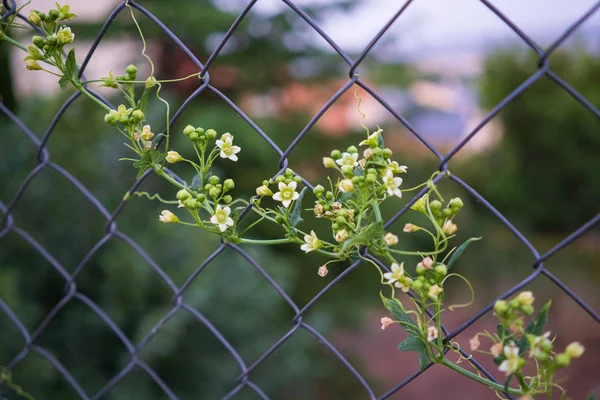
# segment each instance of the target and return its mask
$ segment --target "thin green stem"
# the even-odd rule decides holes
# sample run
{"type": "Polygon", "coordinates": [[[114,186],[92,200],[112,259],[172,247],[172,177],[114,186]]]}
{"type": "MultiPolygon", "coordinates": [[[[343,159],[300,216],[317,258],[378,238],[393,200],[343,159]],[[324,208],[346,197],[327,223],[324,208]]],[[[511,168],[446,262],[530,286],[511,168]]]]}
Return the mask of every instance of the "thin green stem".
{"type": "Polygon", "coordinates": [[[5,35],[0,34],[0,40],[3,40],[13,45],[26,52],[28,52],[27,48],[15,40],[4,34],[5,35]]]}
{"type": "Polygon", "coordinates": [[[254,244],[266,245],[279,244],[283,244],[290,243],[294,242],[294,241],[287,238],[277,239],[267,239],[263,240],[259,239],[253,239],[241,238],[239,243],[254,244]]]}
{"type": "MultiPolygon", "coordinates": [[[[504,393],[505,391],[504,385],[494,382],[488,379],[482,377],[459,366],[455,364],[444,358],[441,362],[441,364],[469,378],[487,386],[493,389],[504,393]]],[[[523,391],[518,389],[508,388],[508,394],[519,396],[525,394],[523,391]]]]}

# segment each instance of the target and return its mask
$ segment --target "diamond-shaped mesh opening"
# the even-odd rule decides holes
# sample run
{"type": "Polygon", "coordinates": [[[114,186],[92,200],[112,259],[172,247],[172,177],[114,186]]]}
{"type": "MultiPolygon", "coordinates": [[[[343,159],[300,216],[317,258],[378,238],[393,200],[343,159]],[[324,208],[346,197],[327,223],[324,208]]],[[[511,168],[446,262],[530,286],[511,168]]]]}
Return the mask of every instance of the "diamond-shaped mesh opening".
{"type": "MultiPolygon", "coordinates": [[[[221,245],[216,241],[207,241],[205,237],[167,232],[155,238],[128,232],[128,226],[151,223],[147,213],[120,200],[125,190],[138,185],[141,181],[136,182],[131,171],[127,172],[118,163],[94,165],[95,155],[100,160],[107,158],[101,155],[113,152],[115,139],[102,137],[97,143],[87,141],[85,135],[77,135],[77,127],[69,126],[69,116],[85,113],[91,119],[91,104],[61,95],[57,99],[42,103],[39,98],[28,111],[36,116],[30,127],[38,138],[30,138],[38,146],[42,139],[46,148],[39,148],[37,156],[28,150],[5,164],[11,167],[16,163],[27,166],[20,171],[29,171],[29,179],[22,174],[10,176],[11,185],[3,186],[1,209],[3,216],[0,239],[12,249],[3,254],[9,264],[18,263],[18,251],[29,251],[40,255],[41,261],[35,267],[56,275],[54,279],[41,282],[56,291],[38,313],[41,321],[30,321],[31,315],[25,317],[15,297],[14,283],[9,281],[9,290],[0,285],[0,293],[5,302],[0,299],[1,321],[11,327],[3,331],[11,337],[8,341],[13,347],[8,354],[1,353],[0,364],[6,364],[35,393],[48,393],[49,387],[58,388],[56,394],[62,398],[103,398],[117,398],[131,396],[164,396],[175,399],[196,377],[196,369],[213,371],[202,376],[209,387],[204,397],[227,398],[266,398],[293,397],[306,392],[307,397],[338,398],[366,398],[377,399],[421,396],[431,380],[455,379],[446,370],[436,377],[439,367],[427,369],[423,378],[419,372],[391,377],[389,382],[379,382],[377,374],[364,365],[359,366],[360,358],[351,351],[344,351],[345,341],[339,338],[345,331],[340,329],[333,335],[321,333],[329,330],[327,321],[320,319],[319,309],[334,309],[338,306],[329,304],[333,292],[347,291],[349,297],[368,289],[368,266],[365,262],[339,266],[339,270],[331,273],[322,290],[307,289],[308,284],[296,276],[304,273],[313,262],[315,268],[319,265],[318,257],[308,258],[300,274],[293,263],[286,263],[285,251],[300,250],[284,247],[263,254],[259,251],[246,253],[247,246],[221,245]],[[75,203],[85,204],[79,216],[77,206],[65,217],[77,216],[85,221],[85,229],[67,218],[62,219],[76,237],[67,239],[51,230],[57,227],[42,220],[46,226],[39,228],[40,223],[22,211],[35,207],[40,198],[50,203],[44,207],[53,211],[59,218],[61,206],[68,210],[70,205],[52,197],[52,193],[59,193],[75,203]],[[145,287],[147,298],[154,287],[160,287],[158,296],[131,311],[132,315],[110,306],[110,298],[95,298],[93,279],[102,280],[106,284],[111,283],[105,276],[113,276],[115,294],[145,287]],[[79,368],[83,356],[94,347],[90,343],[99,335],[111,342],[110,347],[121,352],[116,355],[112,352],[98,354],[100,348],[95,349],[96,353],[89,356],[95,364],[104,361],[111,366],[103,369],[104,365],[94,369],[79,368]],[[284,309],[286,325],[270,314],[263,320],[262,328],[259,319],[235,321],[241,303],[248,313],[258,307],[265,308],[261,312],[270,313],[274,306],[284,309]],[[84,169],[79,169],[69,150],[74,144],[89,154],[91,162],[84,169]],[[178,354],[183,354],[194,361],[180,377],[173,378],[169,365],[174,369],[179,366],[178,354]],[[252,293],[242,290],[235,292],[236,284],[245,285],[255,281],[257,290],[266,287],[263,300],[253,298],[252,293]],[[332,362],[324,362],[301,370],[303,359],[306,366],[313,359],[307,356],[314,353],[309,343],[318,344],[322,344],[316,355],[332,362]],[[95,171],[110,171],[117,183],[108,194],[103,191],[105,183],[95,171]],[[83,310],[77,326],[63,329],[62,322],[66,315],[78,310],[83,310]],[[210,304],[219,301],[231,302],[231,312],[220,316],[210,304]],[[70,100],[75,100],[55,127],[52,121],[63,100],[67,106],[70,100]],[[319,378],[335,369],[333,373],[344,378],[333,383],[319,378]],[[220,355],[215,359],[208,357],[201,349],[206,345],[220,355]],[[282,371],[288,374],[279,382],[270,378],[272,374],[282,375],[282,371]],[[261,340],[252,340],[251,334],[261,335],[261,330],[267,332],[261,340]],[[46,176],[57,174],[65,177],[55,182],[46,176]],[[50,185],[40,195],[35,185],[50,185]],[[187,244],[195,240],[202,244],[189,250],[187,244]],[[174,249],[163,251],[158,243],[166,243],[174,249]],[[71,332],[72,340],[64,344],[65,332],[71,332]],[[128,262],[135,264],[134,268],[118,267],[128,262]],[[101,374],[90,381],[84,374],[101,374]],[[293,272],[279,270],[284,268],[295,268],[293,272]],[[207,259],[205,264],[199,263],[197,259],[207,259]],[[188,249],[181,258],[177,254],[188,249]],[[170,376],[167,380],[162,380],[161,375],[170,376]],[[272,328],[268,324],[277,324],[277,329],[272,328]],[[19,240],[27,242],[16,245],[19,240]],[[30,374],[35,370],[36,376],[30,374]]],[[[198,22],[193,7],[185,16],[174,15],[168,3],[156,3],[149,6],[154,15],[136,3],[131,2],[144,29],[168,45],[154,47],[156,52],[163,51],[163,69],[170,63],[180,72],[190,71],[194,73],[204,67],[194,54],[198,55],[207,65],[202,72],[206,78],[205,82],[191,80],[185,85],[176,85],[174,90],[180,98],[172,104],[188,106],[180,115],[175,107],[172,111],[174,135],[183,128],[183,119],[202,125],[219,122],[211,118],[211,110],[203,107],[205,99],[218,98],[222,102],[209,101],[210,107],[226,107],[231,116],[231,125],[240,141],[257,162],[272,164],[273,175],[289,160],[304,174],[302,160],[294,158],[307,146],[316,143],[318,148],[334,146],[333,141],[322,141],[317,129],[324,129],[318,123],[311,129],[312,122],[328,115],[338,102],[344,102],[344,96],[349,96],[354,84],[359,85],[395,118],[428,152],[428,157],[441,159],[441,163],[433,162],[428,175],[439,169],[444,171],[451,160],[451,179],[473,195],[472,209],[481,208],[484,214],[494,214],[494,222],[486,222],[489,229],[512,233],[503,242],[490,244],[489,254],[502,254],[510,268],[490,273],[488,279],[505,277],[506,281],[490,292],[483,302],[457,323],[450,321],[448,337],[459,341],[466,349],[465,339],[473,327],[489,323],[491,305],[495,298],[509,296],[524,287],[537,289],[541,292],[538,301],[551,295],[563,306],[551,312],[558,313],[554,318],[556,326],[551,328],[557,331],[575,326],[585,317],[594,324],[600,322],[593,296],[586,294],[587,290],[577,283],[578,275],[565,272],[563,265],[573,263],[591,265],[595,260],[579,260],[579,256],[571,252],[571,243],[581,238],[579,245],[593,239],[593,234],[582,236],[595,226],[600,218],[592,204],[581,218],[570,218],[574,232],[567,237],[558,237],[549,244],[530,232],[520,232],[519,218],[527,218],[527,212],[516,213],[509,221],[504,215],[505,209],[494,201],[490,202],[484,188],[477,181],[471,182],[478,174],[472,174],[457,163],[455,171],[453,160],[473,144],[483,128],[502,118],[520,99],[531,98],[536,80],[555,81],[550,97],[565,99],[570,96],[570,107],[580,106],[583,114],[576,121],[586,121],[580,129],[594,130],[597,101],[593,94],[587,94],[587,81],[576,74],[563,73],[558,66],[563,46],[571,41],[577,31],[598,16],[594,14],[600,3],[591,3],[584,8],[574,7],[561,17],[569,27],[564,33],[556,32],[546,53],[528,37],[529,28],[520,29],[519,25],[527,23],[519,20],[511,20],[512,11],[508,9],[502,11],[486,0],[475,6],[488,13],[486,18],[505,31],[509,28],[519,40],[535,52],[539,58],[532,58],[528,71],[510,92],[501,94],[497,100],[488,102],[490,113],[484,116],[477,125],[464,127],[460,141],[445,157],[429,142],[425,133],[413,127],[403,110],[398,110],[386,94],[372,86],[368,75],[354,75],[362,70],[360,65],[378,62],[383,53],[387,53],[393,41],[394,29],[405,25],[409,11],[415,8],[409,1],[394,8],[395,14],[389,15],[383,29],[368,35],[358,50],[363,52],[351,59],[319,25],[313,11],[304,6],[300,7],[290,0],[284,0],[285,14],[284,23],[299,23],[303,28],[296,32],[298,39],[314,38],[316,34],[332,53],[324,56],[330,66],[343,65],[337,88],[342,88],[343,95],[331,97],[335,91],[326,96],[319,109],[312,109],[309,116],[301,115],[302,125],[310,127],[303,133],[292,129],[280,131],[280,124],[269,125],[258,110],[265,105],[263,97],[236,92],[239,81],[223,82],[223,76],[227,77],[227,69],[224,74],[217,73],[226,66],[231,50],[225,42],[229,35],[213,36],[211,42],[206,34],[195,35],[184,42],[180,40],[191,31],[182,27],[198,22]],[[174,24],[172,31],[163,26],[160,17],[174,24]],[[584,317],[576,317],[573,308],[584,317]],[[551,68],[557,63],[556,72],[551,68]],[[347,72],[352,78],[344,78],[347,72]],[[312,136],[316,141],[307,141],[312,136]]],[[[240,44],[241,33],[248,26],[243,14],[249,10],[248,19],[257,18],[262,11],[253,9],[255,2],[249,2],[238,9],[223,7],[221,16],[230,30],[233,49],[240,44]]],[[[404,223],[406,207],[395,210],[386,210],[387,228],[392,230],[404,223]]],[[[478,258],[476,252],[456,269],[468,275],[485,257],[478,258]]],[[[585,385],[579,385],[581,391],[573,392],[576,398],[586,396],[594,387],[594,377],[590,377],[585,385]]],[[[306,72],[300,59],[290,70],[299,81],[306,78],[301,72],[306,72]]],[[[145,180],[143,188],[161,190],[162,186],[150,179],[145,180]]],[[[585,361],[591,365],[594,361],[593,337],[585,361]]],[[[462,14],[455,18],[451,14],[445,17],[453,21],[465,18],[466,12],[458,7],[456,12],[462,14]]],[[[250,42],[259,44],[263,33],[249,31],[249,34],[259,38],[250,42]]],[[[114,12],[129,13],[124,7],[126,2],[120,2],[114,12]]],[[[235,167],[226,167],[222,173],[236,175],[235,167]]],[[[305,174],[312,180],[320,176],[307,169],[305,174]]],[[[91,135],[100,137],[107,130],[103,127],[91,135]]],[[[497,171],[492,171],[484,180],[495,180],[497,171]]],[[[82,65],[99,62],[93,56],[82,65]]],[[[15,117],[3,105],[0,112],[15,117]]],[[[565,332],[564,341],[572,339],[572,332],[565,332]]],[[[475,209],[472,218],[476,219],[482,212],[475,209]]],[[[251,193],[254,187],[248,186],[240,189],[251,193]]],[[[290,39],[281,38],[284,45],[291,45],[290,39]]],[[[245,178],[245,182],[253,182],[257,176],[245,178]]],[[[327,6],[318,10],[317,14],[327,12],[327,6]]],[[[417,198],[424,193],[426,189],[414,193],[417,198]]],[[[464,393],[456,392],[456,398],[464,398],[464,393]]],[[[16,137],[25,138],[25,133],[15,133],[16,137]]],[[[403,354],[397,356],[398,361],[407,359],[403,354]]],[[[97,41],[103,43],[103,30],[97,41]]],[[[564,130],[572,129],[574,124],[569,124],[564,130]]],[[[14,156],[10,146],[4,148],[14,156]]],[[[92,54],[101,48],[92,47],[92,54]]],[[[10,265],[2,271],[15,269],[10,265]]],[[[37,215],[48,215],[41,210],[37,215]]],[[[106,40],[114,33],[112,28],[106,40]]],[[[544,46],[549,42],[539,40],[544,46]]],[[[538,140],[543,141],[544,137],[539,135],[538,140]]],[[[499,74],[503,67],[498,64],[499,74]]],[[[267,177],[258,177],[257,182],[267,177]]],[[[44,278],[36,275],[37,281],[44,278]]],[[[582,268],[574,264],[573,269],[582,268]]],[[[22,146],[15,142],[13,146],[22,146]]]]}

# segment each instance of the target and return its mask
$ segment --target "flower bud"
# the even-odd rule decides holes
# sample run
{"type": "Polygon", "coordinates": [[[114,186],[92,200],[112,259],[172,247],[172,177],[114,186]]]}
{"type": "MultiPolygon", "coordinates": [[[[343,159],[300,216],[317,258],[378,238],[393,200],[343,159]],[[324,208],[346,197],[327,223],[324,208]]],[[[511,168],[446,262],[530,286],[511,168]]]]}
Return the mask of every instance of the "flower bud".
{"type": "Polygon", "coordinates": [[[504,300],[498,300],[494,305],[494,310],[497,316],[502,316],[509,311],[509,307],[506,301],[504,300]]]}
{"type": "Polygon", "coordinates": [[[273,193],[270,188],[266,185],[265,185],[258,187],[256,190],[257,195],[262,196],[272,196],[273,194],[273,193]]]}
{"type": "Polygon", "coordinates": [[[375,183],[377,180],[377,176],[374,174],[370,174],[370,173],[366,175],[366,181],[370,183],[375,183]]]}
{"type": "Polygon", "coordinates": [[[404,225],[403,232],[408,233],[417,232],[420,228],[414,224],[408,223],[404,225]]]}
{"type": "Polygon", "coordinates": [[[189,198],[183,201],[183,205],[187,208],[192,209],[196,209],[200,207],[200,204],[195,200],[197,199],[189,198]]]}
{"type": "Polygon", "coordinates": [[[341,152],[338,150],[333,150],[331,153],[331,157],[336,160],[340,158],[341,156],[341,152]]]}
{"type": "Polygon", "coordinates": [[[143,120],[145,117],[144,113],[140,110],[136,110],[132,112],[132,117],[135,122],[139,122],[143,120]]]}
{"type": "Polygon", "coordinates": [[[206,196],[203,194],[201,193],[197,195],[197,200],[200,202],[204,202],[206,200],[206,196]]]}
{"type": "Polygon", "coordinates": [[[191,195],[187,190],[183,189],[182,189],[178,191],[176,197],[178,200],[183,201],[191,197],[191,195]]]}
{"type": "Polygon", "coordinates": [[[565,353],[571,358],[580,358],[583,353],[585,349],[584,348],[579,342],[571,342],[566,348],[565,353]]]}
{"type": "Polygon", "coordinates": [[[449,235],[453,235],[457,230],[457,225],[451,222],[453,221],[449,220],[446,220],[443,225],[442,227],[443,233],[449,236],[449,235]]]}
{"type": "Polygon", "coordinates": [[[338,183],[338,187],[340,190],[341,191],[345,193],[347,192],[351,192],[354,190],[354,186],[351,179],[343,179],[338,183]]]}
{"type": "Polygon", "coordinates": [[[426,214],[425,201],[426,200],[422,197],[414,203],[410,208],[421,213],[426,214]]]}
{"type": "Polygon", "coordinates": [[[195,132],[195,128],[191,125],[188,125],[184,128],[183,133],[185,136],[189,136],[191,133],[195,132]]]}
{"type": "Polygon", "coordinates": [[[335,236],[335,240],[339,243],[341,243],[345,242],[348,238],[348,232],[345,230],[341,230],[337,232],[335,236]]]}
{"type": "Polygon", "coordinates": [[[388,246],[392,246],[398,243],[398,237],[390,232],[389,232],[385,235],[384,239],[386,243],[388,246]]]}
{"type": "Polygon", "coordinates": [[[322,197],[325,190],[323,186],[322,185],[318,185],[314,187],[313,192],[314,193],[316,197],[322,197]]]}
{"type": "Polygon", "coordinates": [[[233,199],[232,200],[232,196],[228,195],[227,195],[223,197],[223,202],[227,204],[231,203],[233,199]]]}
{"type": "Polygon", "coordinates": [[[526,291],[519,293],[519,294],[516,298],[520,305],[524,306],[525,305],[532,305],[534,301],[534,297],[532,292],[530,291],[526,291]]]}
{"type": "Polygon", "coordinates": [[[40,49],[44,49],[43,48],[45,44],[45,40],[43,37],[39,36],[35,35],[37,36],[33,36],[32,41],[33,44],[40,49]]]}
{"type": "Polygon", "coordinates": [[[178,217],[170,211],[168,210],[164,210],[160,213],[162,214],[159,217],[159,221],[165,223],[174,223],[179,221],[178,217]]]}
{"type": "Polygon", "coordinates": [[[534,313],[534,307],[530,305],[525,305],[521,307],[521,311],[526,315],[530,315],[534,313]]]}
{"type": "Polygon", "coordinates": [[[324,266],[319,267],[318,271],[318,275],[321,277],[327,276],[328,270],[326,266],[327,265],[322,265],[324,266]]]}
{"type": "Polygon", "coordinates": [[[190,140],[195,141],[201,138],[197,132],[195,131],[191,132],[188,136],[190,140]]]}
{"type": "Polygon", "coordinates": [[[389,159],[392,155],[392,150],[388,148],[385,148],[382,153],[382,155],[385,159],[389,159]]]}
{"type": "Polygon", "coordinates": [[[454,198],[450,200],[449,205],[449,206],[455,213],[463,207],[463,201],[459,198],[454,198]]]}
{"type": "Polygon", "coordinates": [[[218,197],[221,191],[221,190],[216,187],[212,187],[209,191],[209,195],[214,198],[218,197]]]}
{"type": "Polygon", "coordinates": [[[334,159],[329,157],[324,157],[323,159],[323,163],[324,167],[329,168],[337,168],[336,164],[334,159]]]}
{"type": "Polygon", "coordinates": [[[136,76],[138,70],[136,66],[132,64],[131,64],[126,67],[125,72],[127,73],[130,80],[135,80],[136,76]]]}
{"type": "Polygon", "coordinates": [[[327,191],[325,195],[326,199],[328,200],[332,200],[333,198],[334,197],[332,192],[331,191],[327,191]]]}
{"type": "Polygon", "coordinates": [[[209,140],[215,139],[217,135],[217,134],[216,130],[212,129],[208,129],[206,132],[206,135],[209,140]]]}
{"type": "Polygon", "coordinates": [[[26,59],[25,62],[25,68],[28,70],[32,71],[41,70],[42,68],[35,60],[31,59],[26,59]]]}
{"type": "Polygon", "coordinates": [[[394,323],[394,321],[392,318],[388,317],[382,317],[380,321],[382,325],[381,324],[381,329],[384,330],[388,327],[394,323]]]}
{"type": "Polygon", "coordinates": [[[223,184],[225,190],[232,190],[235,186],[234,181],[231,179],[226,179],[223,184]]]}
{"type": "Polygon", "coordinates": [[[60,15],[58,11],[56,10],[50,10],[48,13],[48,18],[50,21],[54,21],[58,19],[60,15]]]}
{"type": "Polygon", "coordinates": [[[105,123],[115,126],[117,122],[116,118],[111,114],[109,113],[105,115],[104,118],[105,123]]]}
{"type": "Polygon", "coordinates": [[[354,167],[350,165],[346,165],[342,166],[342,172],[345,176],[350,177],[354,175],[354,167]]]}
{"type": "Polygon", "coordinates": [[[41,20],[40,16],[34,11],[31,11],[28,17],[28,21],[32,23],[32,24],[36,26],[40,26],[42,21],[41,20]]]}
{"type": "Polygon", "coordinates": [[[358,153],[358,151],[357,147],[353,146],[351,146],[347,148],[347,152],[351,154],[356,153],[358,153]]]}
{"type": "Polygon", "coordinates": [[[319,217],[323,214],[324,210],[322,205],[320,204],[316,204],[314,210],[314,212],[315,216],[319,217]]]}
{"type": "Polygon", "coordinates": [[[434,200],[430,202],[430,208],[431,212],[435,215],[441,210],[442,204],[439,200],[434,200]]]}
{"type": "Polygon", "coordinates": [[[58,40],[59,45],[64,45],[73,43],[75,36],[69,27],[63,27],[58,31],[56,35],[58,40]]]}
{"type": "Polygon", "coordinates": [[[178,152],[174,151],[169,151],[168,153],[167,151],[166,161],[170,163],[176,163],[183,160],[183,158],[178,152]]]}
{"type": "Polygon", "coordinates": [[[446,265],[442,264],[438,264],[434,269],[436,276],[440,278],[446,276],[447,272],[447,268],[446,265]]]}
{"type": "Polygon", "coordinates": [[[565,353],[557,354],[554,360],[555,362],[557,367],[566,367],[570,365],[570,359],[569,355],[565,353]]]}

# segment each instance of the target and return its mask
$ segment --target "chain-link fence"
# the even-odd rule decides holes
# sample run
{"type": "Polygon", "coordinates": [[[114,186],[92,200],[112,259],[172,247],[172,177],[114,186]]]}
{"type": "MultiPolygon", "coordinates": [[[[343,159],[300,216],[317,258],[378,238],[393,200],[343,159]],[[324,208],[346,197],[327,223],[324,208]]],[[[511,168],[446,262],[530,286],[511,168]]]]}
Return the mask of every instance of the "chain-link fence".
{"type": "MultiPolygon", "coordinates": [[[[358,371],[329,341],[303,319],[306,312],[317,305],[322,297],[354,270],[364,263],[359,259],[334,279],[306,304],[298,305],[268,273],[243,248],[231,243],[224,243],[194,271],[183,285],[177,286],[167,274],[134,240],[119,229],[118,218],[126,204],[125,199],[113,210],[108,209],[80,182],[67,170],[53,162],[47,147],[57,124],[67,110],[79,98],[80,92],[66,100],[40,140],[16,115],[0,102],[0,111],[8,117],[37,148],[36,164],[7,204],[0,203],[2,214],[0,240],[11,232],[21,237],[63,277],[65,282],[64,296],[43,319],[34,331],[27,330],[18,315],[3,301],[0,292],[0,308],[20,332],[26,344],[16,357],[6,363],[8,370],[12,370],[33,351],[49,361],[82,399],[101,399],[136,367],[143,369],[171,400],[177,398],[174,392],[149,365],[137,355],[178,312],[184,311],[190,314],[206,327],[239,364],[240,374],[235,385],[223,399],[234,398],[242,389],[248,388],[264,399],[270,398],[251,378],[251,373],[299,331],[307,331],[326,346],[331,353],[349,370],[364,389],[366,399],[387,399],[427,371],[417,371],[384,393],[375,393],[368,381],[358,371]],[[258,358],[253,360],[244,359],[223,333],[218,330],[202,313],[182,300],[184,294],[209,263],[216,262],[227,247],[237,252],[268,281],[294,312],[293,327],[258,358]],[[121,239],[138,253],[172,290],[172,307],[140,342],[134,344],[101,307],[77,288],[77,278],[94,255],[108,242],[121,239]],[[65,177],[106,219],[105,234],[89,251],[72,272],[53,257],[51,249],[46,249],[25,230],[16,225],[11,213],[33,180],[47,168],[65,177]],[[129,363],[95,393],[86,393],[80,384],[61,363],[57,356],[38,344],[38,337],[69,302],[82,302],[101,318],[126,347],[130,355],[129,363]]],[[[287,149],[279,148],[233,101],[211,84],[210,69],[228,41],[257,1],[253,0],[244,9],[207,60],[203,63],[158,18],[136,2],[124,0],[111,12],[80,68],[80,77],[84,73],[91,57],[116,17],[129,4],[160,27],[202,72],[198,87],[175,113],[170,121],[172,125],[189,104],[203,92],[208,91],[222,99],[262,137],[280,156],[279,164],[276,169],[282,172],[288,165],[288,158],[306,134],[320,118],[342,95],[356,86],[361,87],[375,99],[439,159],[439,171],[446,172],[448,163],[482,128],[515,98],[544,76],[548,77],[596,117],[600,119],[600,111],[552,71],[548,57],[587,20],[600,8],[600,2],[596,3],[546,49],[542,49],[514,23],[487,0],[479,0],[483,5],[505,23],[528,46],[539,56],[537,71],[507,96],[462,140],[446,155],[442,154],[418,132],[381,97],[375,90],[359,78],[359,67],[365,58],[412,2],[406,1],[356,58],[351,58],[322,30],[316,22],[291,0],[281,1],[310,25],[348,65],[347,83],[316,113],[287,149]]],[[[571,244],[600,222],[600,213],[543,254],[506,218],[470,186],[454,174],[449,178],[457,183],[488,209],[534,255],[531,274],[501,296],[507,298],[538,278],[548,279],[577,303],[596,323],[600,323],[600,315],[589,306],[572,290],[544,267],[544,262],[571,244]]],[[[454,331],[443,330],[445,342],[454,338],[492,309],[493,302],[479,311],[454,331]]],[[[393,224],[429,189],[425,188],[417,194],[385,224],[386,229],[393,224]]],[[[484,375],[493,380],[493,376],[481,366],[475,358],[461,350],[464,357],[484,375]]],[[[15,12],[18,5],[15,0],[2,0],[7,11],[3,19],[15,12]]],[[[131,185],[130,194],[151,174],[150,169],[131,185]]],[[[378,260],[363,251],[363,255],[386,269],[378,260]]],[[[442,180],[446,174],[438,174],[434,181],[442,180]]],[[[94,93],[97,98],[109,105],[105,99],[94,93]]],[[[311,183],[305,180],[305,184],[312,189],[311,183]]],[[[20,19],[27,22],[27,18],[19,15],[20,19]]]]}

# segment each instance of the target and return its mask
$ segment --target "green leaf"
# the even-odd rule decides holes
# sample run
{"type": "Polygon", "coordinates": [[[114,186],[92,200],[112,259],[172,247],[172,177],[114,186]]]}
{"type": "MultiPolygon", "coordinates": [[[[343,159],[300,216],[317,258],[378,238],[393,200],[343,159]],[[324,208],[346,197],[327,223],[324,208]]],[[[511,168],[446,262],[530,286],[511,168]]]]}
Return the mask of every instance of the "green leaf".
{"type": "Polygon", "coordinates": [[[190,189],[195,190],[196,190],[202,187],[203,186],[202,179],[200,175],[197,174],[193,177],[192,182],[190,188],[190,189]]]}
{"type": "Polygon", "coordinates": [[[399,350],[404,351],[415,351],[419,354],[420,370],[422,371],[426,368],[430,361],[426,351],[425,345],[414,335],[409,335],[409,337],[403,341],[397,346],[399,350]]]}
{"type": "Polygon", "coordinates": [[[59,83],[58,81],[61,90],[65,90],[68,85],[71,81],[71,77],[66,75],[64,75],[59,79],[59,83]]]}
{"type": "Polygon", "coordinates": [[[418,329],[410,316],[406,311],[400,302],[400,301],[394,298],[386,298],[382,293],[380,295],[385,307],[388,309],[394,320],[399,321],[401,326],[407,333],[408,337],[398,345],[398,349],[402,351],[417,351],[419,355],[420,365],[420,369],[423,370],[430,362],[425,346],[415,333],[418,329]]]}
{"type": "Polygon", "coordinates": [[[451,256],[446,266],[448,271],[452,266],[458,259],[466,249],[472,242],[481,240],[483,238],[481,237],[473,237],[467,240],[457,248],[451,256]]]}
{"type": "Polygon", "coordinates": [[[345,251],[355,245],[364,245],[376,238],[382,236],[385,232],[383,228],[383,222],[377,222],[369,225],[359,232],[357,236],[350,238],[344,242],[342,247],[342,251],[345,251]]]}
{"type": "Polygon", "coordinates": [[[303,221],[302,216],[301,218],[302,206],[302,202],[305,194],[308,189],[307,187],[304,187],[301,191],[298,198],[295,202],[292,208],[290,215],[290,222],[293,227],[297,226],[297,225],[303,221]]]}
{"type": "Polygon", "coordinates": [[[542,334],[545,325],[548,319],[549,308],[551,304],[551,300],[549,300],[539,311],[535,317],[528,325],[525,330],[525,333],[521,339],[516,343],[520,350],[520,355],[526,353],[529,348],[529,343],[526,336],[528,334],[539,336],[542,334]]]}
{"type": "Polygon", "coordinates": [[[385,147],[384,142],[383,135],[380,133],[377,138],[378,146],[379,148],[384,149],[385,147]]]}
{"type": "Polygon", "coordinates": [[[66,65],[66,73],[71,77],[76,77],[78,71],[77,66],[74,49],[71,49],[69,52],[67,57],[65,67],[66,65]]]}

